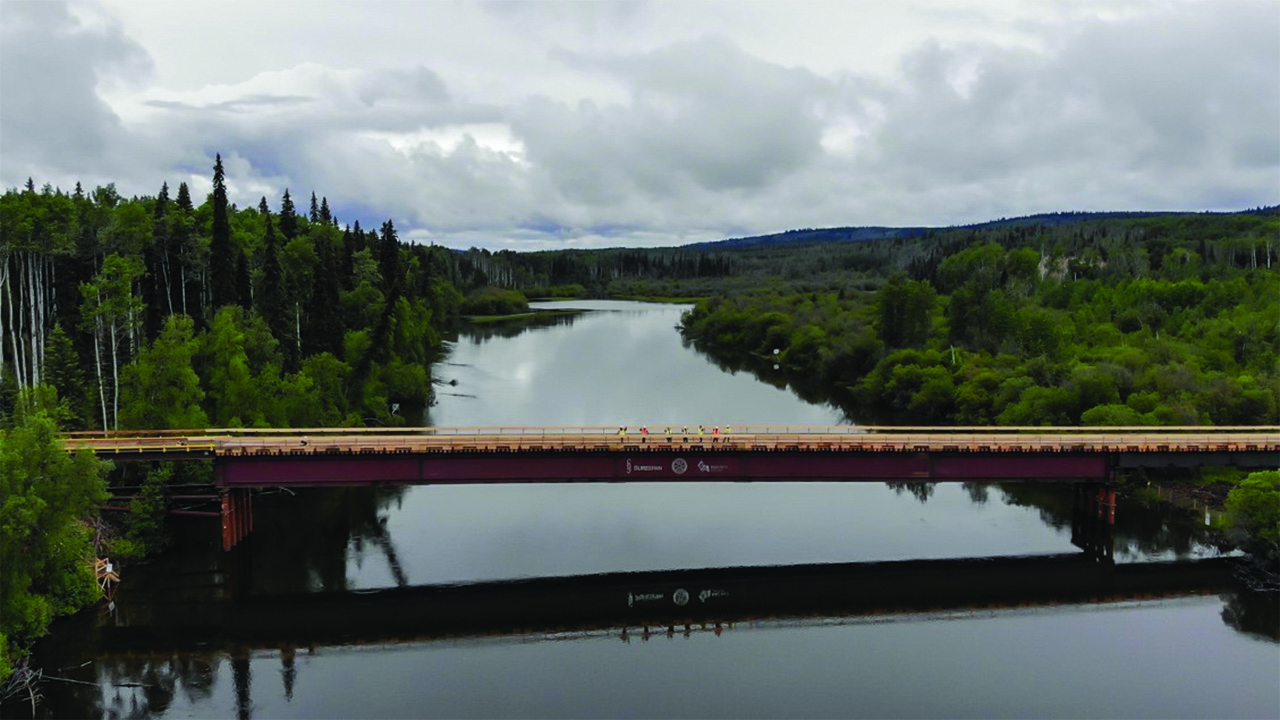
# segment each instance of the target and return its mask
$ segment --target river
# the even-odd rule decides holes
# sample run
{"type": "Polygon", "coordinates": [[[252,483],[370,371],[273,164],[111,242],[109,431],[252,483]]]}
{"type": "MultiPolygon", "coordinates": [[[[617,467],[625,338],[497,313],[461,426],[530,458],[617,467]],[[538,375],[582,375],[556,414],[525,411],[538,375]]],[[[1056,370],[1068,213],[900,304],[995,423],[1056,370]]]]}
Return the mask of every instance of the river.
{"type": "MultiPolygon", "coordinates": [[[[237,551],[223,554],[212,520],[176,522],[177,548],[150,565],[128,568],[113,605],[57,623],[35,658],[55,680],[44,683],[40,716],[66,717],[1280,717],[1280,644],[1274,600],[1240,592],[1228,580],[1199,577],[1221,554],[1201,524],[1183,512],[1123,499],[1117,513],[1114,566],[1091,560],[1072,543],[1072,497],[1069,485],[971,483],[930,485],[729,483],[389,487],[265,493],[255,499],[255,530],[237,551]],[[649,626],[629,622],[622,601],[663,607],[649,626]],[[695,609],[701,617],[687,627],[666,600],[695,609]],[[1128,594],[1113,590],[1131,572],[1143,577],[1128,594]],[[787,587],[804,588],[812,597],[784,596],[787,587]],[[618,608],[603,608],[596,597],[617,598],[618,608]]],[[[542,309],[585,309],[520,327],[478,326],[461,332],[436,370],[438,400],[426,420],[435,425],[640,425],[834,424],[846,420],[834,406],[808,403],[745,372],[730,372],[682,342],[675,328],[684,307],[603,301],[538,304],[542,309]]]]}

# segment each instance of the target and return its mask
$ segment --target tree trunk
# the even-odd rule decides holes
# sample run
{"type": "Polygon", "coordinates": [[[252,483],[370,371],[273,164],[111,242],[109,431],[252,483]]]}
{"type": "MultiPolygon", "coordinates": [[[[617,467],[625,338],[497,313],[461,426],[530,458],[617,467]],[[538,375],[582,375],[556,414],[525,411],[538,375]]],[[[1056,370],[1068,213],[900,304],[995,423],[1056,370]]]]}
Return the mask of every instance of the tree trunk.
{"type": "Polygon", "coordinates": [[[103,333],[101,317],[95,317],[94,342],[95,363],[97,372],[101,407],[103,420],[102,428],[105,430],[109,429],[107,414],[107,408],[105,398],[105,381],[103,373],[102,360],[100,346],[100,340],[103,333]]]}
{"type": "Polygon", "coordinates": [[[38,329],[36,291],[34,273],[33,254],[29,251],[26,255],[27,276],[27,296],[28,308],[31,324],[29,331],[30,354],[29,359],[29,377],[32,387],[39,384],[40,378],[38,363],[38,329]]]}
{"type": "Polygon", "coordinates": [[[113,318],[110,325],[110,339],[112,360],[113,393],[112,416],[113,429],[118,430],[118,405],[119,397],[118,374],[118,356],[117,349],[118,343],[116,322],[113,318]]]}

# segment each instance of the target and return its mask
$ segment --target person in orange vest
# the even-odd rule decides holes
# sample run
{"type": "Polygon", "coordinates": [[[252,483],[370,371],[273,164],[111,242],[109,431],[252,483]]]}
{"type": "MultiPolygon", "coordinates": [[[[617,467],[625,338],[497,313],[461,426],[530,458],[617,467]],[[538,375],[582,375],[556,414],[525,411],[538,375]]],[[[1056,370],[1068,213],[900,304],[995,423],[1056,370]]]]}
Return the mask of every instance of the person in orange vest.
{"type": "Polygon", "coordinates": [[[647,425],[643,425],[640,430],[642,438],[642,442],[647,442],[647,438],[648,432],[647,425]]]}

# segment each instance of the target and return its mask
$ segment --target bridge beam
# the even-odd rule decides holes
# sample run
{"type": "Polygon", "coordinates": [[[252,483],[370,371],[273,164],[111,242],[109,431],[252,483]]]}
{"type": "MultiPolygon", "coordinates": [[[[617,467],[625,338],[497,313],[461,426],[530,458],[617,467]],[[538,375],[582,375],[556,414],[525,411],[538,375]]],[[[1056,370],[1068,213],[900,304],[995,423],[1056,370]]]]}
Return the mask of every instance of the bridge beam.
{"type": "Polygon", "coordinates": [[[293,455],[226,456],[216,459],[216,482],[220,487],[347,486],[378,484],[474,484],[584,482],[896,481],[953,482],[1004,480],[1051,481],[1106,481],[1112,469],[1109,455],[1102,453],[788,452],[622,452],[548,452],[466,453],[398,453],[359,455],[323,454],[293,455]]]}

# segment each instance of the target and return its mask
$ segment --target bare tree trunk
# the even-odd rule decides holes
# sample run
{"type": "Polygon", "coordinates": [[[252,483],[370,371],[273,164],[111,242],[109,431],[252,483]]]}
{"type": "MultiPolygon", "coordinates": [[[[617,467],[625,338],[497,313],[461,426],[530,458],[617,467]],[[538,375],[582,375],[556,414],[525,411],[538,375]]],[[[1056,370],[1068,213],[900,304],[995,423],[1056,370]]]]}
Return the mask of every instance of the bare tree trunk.
{"type": "Polygon", "coordinates": [[[112,359],[113,395],[112,414],[113,428],[118,430],[118,410],[119,396],[118,373],[119,366],[117,349],[118,345],[117,330],[117,326],[116,322],[113,318],[110,325],[110,339],[112,359]]]}
{"type": "MultiPolygon", "coordinates": [[[[15,278],[9,278],[9,259],[5,257],[4,274],[0,279],[0,292],[9,291],[9,300],[5,305],[5,309],[9,311],[9,342],[13,347],[13,363],[14,377],[18,379],[18,387],[22,387],[22,362],[18,358],[18,325],[13,323],[13,289],[15,278]]],[[[0,338],[5,337],[5,333],[0,333],[0,338]]],[[[23,315],[19,313],[19,318],[23,315]]]]}
{"type": "Polygon", "coordinates": [[[185,273],[185,264],[180,264],[181,272],[181,282],[182,304],[182,311],[184,315],[189,315],[187,308],[187,283],[185,273]]]}
{"type": "Polygon", "coordinates": [[[100,340],[103,333],[101,316],[95,318],[94,343],[95,362],[98,379],[100,399],[100,406],[102,411],[103,423],[102,427],[105,430],[109,429],[107,414],[107,408],[105,398],[105,381],[103,373],[102,360],[100,346],[100,340]]]}
{"type": "Polygon", "coordinates": [[[33,259],[33,254],[29,251],[26,255],[27,302],[31,325],[29,329],[30,359],[29,365],[30,377],[32,387],[39,384],[40,378],[38,363],[38,330],[36,294],[33,259]]]}
{"type": "MultiPolygon", "coordinates": [[[[5,252],[0,258],[0,339],[8,336],[5,330],[6,326],[4,320],[4,310],[9,306],[5,302],[5,293],[8,286],[8,252],[5,252]]],[[[0,378],[2,378],[4,369],[4,355],[3,346],[0,344],[0,378]]]]}
{"type": "Polygon", "coordinates": [[[38,305],[38,318],[37,329],[39,337],[37,345],[38,357],[33,363],[39,372],[43,375],[46,341],[46,326],[47,322],[46,303],[47,285],[45,281],[45,277],[47,262],[47,256],[42,256],[36,267],[38,271],[35,276],[38,281],[37,297],[38,305]]]}
{"type": "Polygon", "coordinates": [[[170,264],[167,251],[166,251],[162,265],[166,300],[169,315],[173,315],[171,271],[170,264]]]}

